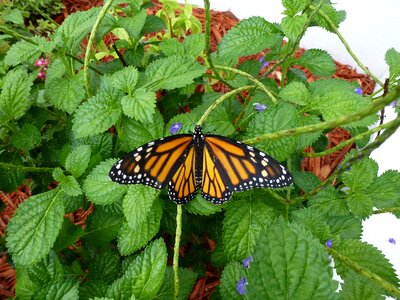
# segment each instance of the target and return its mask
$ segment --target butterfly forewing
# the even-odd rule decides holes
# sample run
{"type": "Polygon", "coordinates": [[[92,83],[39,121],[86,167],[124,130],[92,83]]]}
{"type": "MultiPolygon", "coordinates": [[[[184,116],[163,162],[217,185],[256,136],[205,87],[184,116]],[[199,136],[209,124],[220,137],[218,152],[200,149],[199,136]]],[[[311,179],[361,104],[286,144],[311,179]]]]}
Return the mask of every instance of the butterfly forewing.
{"type": "Polygon", "coordinates": [[[216,166],[220,171],[221,176],[227,188],[235,192],[247,190],[253,188],[282,188],[292,184],[292,177],[280,163],[263,152],[255,148],[239,142],[235,140],[220,136],[208,135],[205,139],[205,144],[214,160],[216,166]]]}
{"type": "Polygon", "coordinates": [[[188,134],[172,136],[150,142],[142,146],[130,153],[113,165],[110,171],[109,175],[112,180],[121,184],[144,184],[159,189],[164,187],[182,163],[192,144],[192,135],[188,134]]]}

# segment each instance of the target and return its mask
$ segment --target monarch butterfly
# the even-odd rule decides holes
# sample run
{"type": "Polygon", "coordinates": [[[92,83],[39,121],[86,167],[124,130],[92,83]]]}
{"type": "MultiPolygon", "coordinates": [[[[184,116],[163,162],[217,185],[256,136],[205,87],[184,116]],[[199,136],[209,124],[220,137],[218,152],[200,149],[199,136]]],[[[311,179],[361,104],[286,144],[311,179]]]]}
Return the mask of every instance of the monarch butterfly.
{"type": "Polygon", "coordinates": [[[170,199],[178,204],[185,204],[195,197],[201,186],[203,198],[215,204],[222,204],[230,199],[232,192],[244,191],[253,188],[280,188],[292,184],[292,177],[286,169],[274,159],[263,152],[233,139],[217,135],[204,135],[200,126],[196,126],[193,134],[179,134],[152,141],[136,149],[114,164],[109,173],[110,180],[122,184],[142,184],[161,189],[168,184],[168,194],[170,199]]]}

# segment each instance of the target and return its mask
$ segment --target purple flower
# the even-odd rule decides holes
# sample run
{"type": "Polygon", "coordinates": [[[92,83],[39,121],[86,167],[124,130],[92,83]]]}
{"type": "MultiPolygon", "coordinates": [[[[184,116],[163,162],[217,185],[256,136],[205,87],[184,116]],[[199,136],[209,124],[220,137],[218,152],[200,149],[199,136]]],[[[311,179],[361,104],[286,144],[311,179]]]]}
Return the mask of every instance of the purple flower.
{"type": "Polygon", "coordinates": [[[333,244],[332,240],[327,240],[326,243],[326,247],[330,249],[331,248],[333,244]]]}
{"type": "Polygon", "coordinates": [[[175,122],[177,123],[173,123],[170,128],[170,133],[173,134],[177,134],[177,133],[180,129],[181,127],[182,129],[183,124],[179,122],[175,122]]]}
{"type": "Polygon", "coordinates": [[[390,238],[389,237],[388,242],[394,245],[396,245],[396,240],[394,238],[390,238]]]}
{"type": "Polygon", "coordinates": [[[237,292],[241,295],[243,295],[247,293],[246,286],[248,283],[245,277],[243,275],[243,278],[242,276],[236,286],[236,288],[237,292]]]}
{"type": "Polygon", "coordinates": [[[261,66],[262,69],[266,68],[269,64],[270,63],[266,61],[262,63],[262,68],[261,66]]]}
{"type": "Polygon", "coordinates": [[[245,268],[250,268],[250,262],[254,261],[253,260],[252,256],[250,256],[248,257],[243,260],[242,261],[243,264],[245,268]]]}
{"type": "Polygon", "coordinates": [[[266,108],[267,110],[268,106],[264,104],[256,103],[253,104],[254,109],[258,111],[259,112],[263,112],[266,108]]]}
{"type": "Polygon", "coordinates": [[[397,106],[398,102],[398,100],[395,100],[391,102],[388,106],[394,107],[397,106]]]}
{"type": "Polygon", "coordinates": [[[362,95],[363,91],[361,87],[358,87],[354,89],[354,93],[359,94],[357,95],[362,95]]]}
{"type": "Polygon", "coordinates": [[[264,56],[262,56],[257,60],[261,63],[265,62],[264,61],[264,56]]]}
{"type": "Polygon", "coordinates": [[[39,59],[35,61],[34,66],[39,66],[37,67],[43,68],[41,67],[47,68],[48,64],[49,64],[49,60],[46,58],[47,59],[43,58],[39,58],[39,59]]]}

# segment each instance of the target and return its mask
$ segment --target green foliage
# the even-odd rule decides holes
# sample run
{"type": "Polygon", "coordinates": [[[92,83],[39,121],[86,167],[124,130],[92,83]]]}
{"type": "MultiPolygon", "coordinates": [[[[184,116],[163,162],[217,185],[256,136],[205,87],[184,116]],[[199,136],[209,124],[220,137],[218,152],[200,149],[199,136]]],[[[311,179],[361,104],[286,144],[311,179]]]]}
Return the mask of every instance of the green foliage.
{"type": "MultiPolygon", "coordinates": [[[[182,6],[172,0],[160,0],[161,7],[155,15],[148,15],[149,1],[132,1],[124,5],[118,0],[106,12],[99,7],[71,14],[61,25],[32,22],[31,17],[36,16],[23,1],[16,1],[17,8],[2,2],[1,18],[8,34],[1,36],[0,79],[0,191],[14,191],[22,182],[30,188],[32,196],[19,205],[9,223],[1,247],[7,251],[17,274],[16,299],[172,299],[175,293],[175,274],[171,262],[176,227],[176,205],[169,200],[165,192],[141,185],[120,185],[110,180],[108,171],[118,158],[147,143],[170,135],[173,123],[182,123],[179,134],[190,132],[199,120],[203,121],[203,132],[231,137],[240,141],[245,139],[286,166],[293,175],[294,183],[289,189],[273,190],[262,189],[234,194],[230,202],[219,206],[203,199],[200,194],[183,208],[181,242],[179,299],[188,299],[196,280],[211,272],[222,278],[212,297],[226,299],[379,299],[386,295],[400,297],[399,282],[390,263],[379,250],[361,241],[363,220],[375,213],[391,211],[400,216],[400,172],[392,169],[378,176],[378,166],[368,155],[383,140],[371,145],[363,135],[377,120],[377,112],[399,96],[400,56],[396,49],[389,49],[385,56],[389,72],[388,97],[358,95],[353,91],[360,84],[334,78],[335,64],[330,54],[321,49],[309,49],[300,56],[295,54],[304,33],[312,26],[318,26],[335,33],[346,14],[336,10],[329,1],[283,0],[284,14],[280,23],[272,23],[260,17],[245,18],[223,36],[215,53],[208,57],[209,49],[204,49],[209,39],[189,4],[182,6]],[[315,152],[326,151],[326,133],[334,127],[346,128],[355,137],[356,147],[325,182],[302,168],[303,150],[311,145],[315,152]],[[344,280],[341,292],[335,293],[338,284],[332,279],[333,267],[344,280]],[[230,90],[230,97],[215,91],[221,77],[230,90]],[[96,36],[86,58],[86,42],[95,28],[96,36]],[[246,295],[239,295],[238,282],[246,278],[246,295]],[[102,38],[111,34],[117,38],[112,46],[102,38]],[[318,79],[312,82],[307,81],[305,68],[318,79]],[[261,52],[262,60],[241,58],[261,52]],[[82,227],[76,216],[87,216],[82,227]],[[240,263],[250,258],[250,269],[240,263]],[[281,74],[279,80],[273,80],[269,74],[281,74]],[[334,267],[327,258],[334,256],[334,267]]],[[[51,14],[59,8],[58,1],[42,0],[35,4],[51,14]]],[[[380,138],[398,127],[399,122],[384,130],[380,138]]]]}

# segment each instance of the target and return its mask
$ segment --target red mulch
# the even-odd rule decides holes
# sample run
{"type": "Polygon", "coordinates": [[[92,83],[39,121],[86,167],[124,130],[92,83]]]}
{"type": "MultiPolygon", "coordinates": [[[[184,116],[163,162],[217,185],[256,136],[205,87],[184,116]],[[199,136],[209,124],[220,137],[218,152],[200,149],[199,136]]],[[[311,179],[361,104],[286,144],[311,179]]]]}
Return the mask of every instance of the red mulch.
{"type": "MultiPolygon", "coordinates": [[[[326,179],[332,172],[345,155],[353,146],[350,145],[337,152],[327,156],[316,158],[304,158],[302,164],[302,170],[313,172],[322,180],[326,179]]],[[[30,187],[22,185],[16,191],[9,193],[0,192],[0,199],[7,205],[0,215],[0,236],[4,238],[5,228],[18,205],[31,195],[30,187]]],[[[229,11],[225,12],[211,11],[211,50],[215,51],[220,40],[229,29],[236,25],[240,21],[229,11]]],[[[334,77],[341,78],[350,81],[357,81],[362,89],[364,94],[372,94],[376,83],[366,75],[357,73],[355,69],[349,66],[336,61],[336,71],[334,77]]],[[[7,253],[0,253],[0,298],[15,297],[15,270],[11,268],[7,261],[7,253]]],[[[215,287],[219,285],[220,281],[219,275],[211,269],[206,272],[206,276],[198,279],[194,287],[190,296],[190,300],[210,299],[215,287]]],[[[94,6],[101,6],[104,2],[100,0],[91,1],[87,0],[62,0],[66,7],[62,13],[54,18],[59,24],[69,15],[74,12],[87,10],[94,6]]],[[[341,142],[350,138],[349,132],[340,128],[336,128],[327,134],[328,142],[328,148],[333,147],[341,142]]],[[[93,210],[95,206],[91,205],[88,210],[78,209],[76,212],[65,215],[74,223],[85,227],[85,221],[87,217],[93,210]]],[[[204,14],[204,10],[200,8],[195,8],[193,13],[201,22],[204,28],[205,21],[204,14]]],[[[268,76],[279,82],[281,76],[281,70],[279,67],[268,76]]],[[[213,86],[215,91],[225,92],[230,90],[220,82],[213,86]]],[[[304,69],[309,82],[311,82],[317,79],[308,70],[304,69]]],[[[154,14],[160,8],[160,4],[153,0],[155,6],[148,11],[154,14]]],[[[240,62],[250,59],[257,59],[261,57],[262,53],[243,58],[240,62]]],[[[304,51],[304,49],[300,49],[296,52],[296,56],[300,56],[304,51]]],[[[272,67],[275,62],[269,62],[268,67],[272,67]]],[[[310,152],[314,150],[310,147],[304,150],[310,152]]],[[[182,250],[184,256],[185,249],[183,245],[182,250]]]]}

